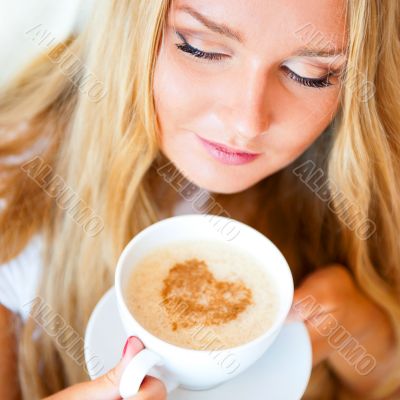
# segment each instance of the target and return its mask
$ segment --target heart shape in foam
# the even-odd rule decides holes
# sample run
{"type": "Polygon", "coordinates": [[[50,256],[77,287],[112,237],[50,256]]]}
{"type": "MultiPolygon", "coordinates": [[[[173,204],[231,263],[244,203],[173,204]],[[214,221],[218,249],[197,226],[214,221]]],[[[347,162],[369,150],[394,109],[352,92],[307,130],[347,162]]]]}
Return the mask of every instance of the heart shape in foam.
{"type": "Polygon", "coordinates": [[[170,319],[174,331],[180,328],[188,328],[199,325],[206,326],[223,324],[235,319],[241,313],[253,302],[251,290],[240,280],[232,281],[217,280],[209,269],[205,261],[194,258],[175,264],[169,271],[168,275],[164,280],[164,284],[162,292],[162,304],[170,319]]]}

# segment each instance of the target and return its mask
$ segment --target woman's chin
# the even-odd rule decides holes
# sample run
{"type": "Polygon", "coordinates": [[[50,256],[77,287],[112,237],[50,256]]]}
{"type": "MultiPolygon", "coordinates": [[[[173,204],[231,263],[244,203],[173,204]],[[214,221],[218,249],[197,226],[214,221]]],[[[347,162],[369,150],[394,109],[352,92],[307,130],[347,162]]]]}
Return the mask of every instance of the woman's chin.
{"type": "Polygon", "coordinates": [[[188,176],[189,180],[197,186],[201,188],[210,192],[218,194],[232,194],[241,192],[247,189],[252,186],[255,182],[243,182],[233,178],[229,179],[225,178],[221,178],[219,179],[214,177],[200,176],[188,176]]]}

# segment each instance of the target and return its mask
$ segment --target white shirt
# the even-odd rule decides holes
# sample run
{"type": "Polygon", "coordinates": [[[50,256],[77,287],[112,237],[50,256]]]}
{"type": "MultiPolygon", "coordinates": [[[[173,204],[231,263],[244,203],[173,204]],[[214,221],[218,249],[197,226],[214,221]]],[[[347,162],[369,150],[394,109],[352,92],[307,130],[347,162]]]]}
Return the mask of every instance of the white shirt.
{"type": "Polygon", "coordinates": [[[39,282],[42,265],[42,257],[43,239],[41,234],[36,234],[30,241],[23,251],[15,258],[8,262],[0,266],[0,303],[13,312],[20,315],[24,321],[28,317],[30,309],[29,303],[34,299],[37,285],[39,282]]]}
{"type": "MultiPolygon", "coordinates": [[[[27,319],[31,306],[31,302],[36,298],[36,290],[40,280],[41,272],[43,268],[42,260],[43,240],[42,234],[37,233],[30,241],[21,253],[16,257],[7,263],[0,265],[0,304],[16,314],[20,315],[23,321],[27,319]]],[[[191,214],[200,213],[190,202],[182,200],[178,202],[174,210],[174,215],[191,214]]]]}

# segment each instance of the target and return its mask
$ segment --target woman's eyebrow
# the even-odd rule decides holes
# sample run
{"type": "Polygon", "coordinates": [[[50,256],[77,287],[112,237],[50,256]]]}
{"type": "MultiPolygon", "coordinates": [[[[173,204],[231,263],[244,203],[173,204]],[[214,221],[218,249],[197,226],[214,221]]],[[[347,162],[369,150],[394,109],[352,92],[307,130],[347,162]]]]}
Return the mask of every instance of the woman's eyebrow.
{"type": "MultiPolygon", "coordinates": [[[[209,29],[214,32],[235,40],[243,44],[245,41],[243,34],[239,31],[235,30],[224,24],[213,21],[190,6],[188,5],[182,5],[176,8],[177,11],[181,11],[189,14],[190,15],[209,29]]],[[[329,58],[341,56],[345,56],[346,55],[344,50],[331,49],[321,48],[323,49],[311,48],[306,46],[297,50],[294,55],[296,56],[311,57],[325,57],[329,58]]]]}
{"type": "Polygon", "coordinates": [[[324,48],[319,49],[305,46],[297,50],[294,54],[295,56],[308,57],[325,57],[330,58],[335,57],[346,56],[346,54],[345,50],[341,49],[333,48],[330,49],[324,48]]]}
{"type": "Polygon", "coordinates": [[[205,16],[191,7],[187,5],[183,5],[177,8],[177,10],[185,12],[189,14],[205,26],[212,31],[225,36],[231,39],[233,39],[243,44],[244,40],[243,35],[239,32],[235,30],[224,24],[218,23],[209,19],[209,18],[205,16]]]}

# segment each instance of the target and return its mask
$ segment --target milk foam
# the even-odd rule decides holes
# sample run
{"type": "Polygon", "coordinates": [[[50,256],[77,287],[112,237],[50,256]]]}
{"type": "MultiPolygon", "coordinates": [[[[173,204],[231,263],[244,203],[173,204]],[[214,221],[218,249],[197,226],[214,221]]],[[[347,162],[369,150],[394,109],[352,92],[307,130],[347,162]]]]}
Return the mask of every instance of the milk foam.
{"type": "MultiPolygon", "coordinates": [[[[139,262],[134,268],[126,288],[125,297],[128,307],[138,322],[149,332],[167,342],[182,347],[200,350],[215,350],[231,348],[248,342],[258,337],[268,330],[275,320],[279,307],[279,296],[275,289],[272,279],[262,265],[250,254],[227,243],[203,240],[204,241],[185,241],[175,242],[167,246],[156,248],[139,262]],[[165,307],[165,299],[162,294],[173,266],[193,259],[204,261],[209,271],[218,281],[233,282],[246,287],[251,294],[251,303],[232,320],[217,324],[208,324],[209,320],[198,318],[198,323],[193,323],[185,327],[179,326],[179,321],[185,311],[185,303],[177,302],[174,310],[175,314],[171,315],[171,310],[165,307]],[[178,329],[174,325],[173,321],[178,321],[178,329]]],[[[178,290],[181,283],[176,282],[178,290]]]]}

